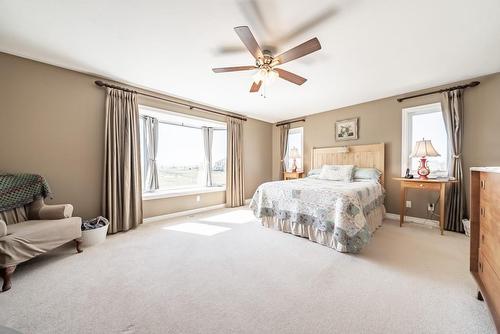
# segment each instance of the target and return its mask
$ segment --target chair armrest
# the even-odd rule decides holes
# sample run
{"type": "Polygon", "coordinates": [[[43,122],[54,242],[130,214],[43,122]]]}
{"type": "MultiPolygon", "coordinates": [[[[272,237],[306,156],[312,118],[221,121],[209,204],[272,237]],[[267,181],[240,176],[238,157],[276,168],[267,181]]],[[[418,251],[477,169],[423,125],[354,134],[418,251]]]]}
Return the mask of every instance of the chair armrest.
{"type": "Polygon", "coordinates": [[[73,206],[70,204],[64,204],[48,205],[44,203],[43,199],[40,199],[33,202],[30,206],[28,213],[29,219],[42,220],[51,220],[68,218],[72,217],[73,210],[73,206]]]}
{"type": "Polygon", "coordinates": [[[0,238],[6,235],[7,235],[7,227],[6,223],[2,220],[0,220],[0,238]]]}

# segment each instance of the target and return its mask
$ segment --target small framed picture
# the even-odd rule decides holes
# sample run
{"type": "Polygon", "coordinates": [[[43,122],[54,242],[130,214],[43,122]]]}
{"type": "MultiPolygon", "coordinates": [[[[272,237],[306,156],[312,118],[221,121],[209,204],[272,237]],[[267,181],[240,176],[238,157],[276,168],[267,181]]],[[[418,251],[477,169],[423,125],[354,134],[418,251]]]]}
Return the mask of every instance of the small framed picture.
{"type": "Polygon", "coordinates": [[[338,141],[353,140],[358,139],[358,118],[351,118],[353,119],[349,119],[338,121],[336,121],[336,140],[338,141]]]}

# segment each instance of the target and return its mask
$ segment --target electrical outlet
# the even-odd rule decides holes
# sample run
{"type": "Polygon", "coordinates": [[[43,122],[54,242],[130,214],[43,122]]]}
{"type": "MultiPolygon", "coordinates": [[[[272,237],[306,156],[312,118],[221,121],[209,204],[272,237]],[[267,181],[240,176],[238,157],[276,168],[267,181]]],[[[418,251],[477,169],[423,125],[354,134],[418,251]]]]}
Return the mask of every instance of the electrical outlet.
{"type": "Polygon", "coordinates": [[[198,195],[196,197],[196,202],[200,202],[201,201],[201,197],[202,196],[198,195]]]}
{"type": "Polygon", "coordinates": [[[435,212],[434,211],[435,208],[434,203],[428,203],[428,208],[427,210],[431,212],[435,212]]]}
{"type": "Polygon", "coordinates": [[[406,208],[411,208],[412,206],[412,202],[410,201],[406,201],[406,208]]]}

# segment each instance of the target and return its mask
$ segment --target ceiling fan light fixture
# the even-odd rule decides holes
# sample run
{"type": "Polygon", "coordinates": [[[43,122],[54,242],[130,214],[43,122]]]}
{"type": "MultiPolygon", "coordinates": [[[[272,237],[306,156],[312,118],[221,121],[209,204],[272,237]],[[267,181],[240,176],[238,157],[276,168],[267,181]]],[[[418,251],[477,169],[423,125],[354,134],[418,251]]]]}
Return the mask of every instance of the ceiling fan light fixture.
{"type": "Polygon", "coordinates": [[[268,69],[262,68],[256,73],[252,76],[254,82],[257,84],[261,81],[265,84],[269,85],[270,84],[274,82],[278,77],[279,79],[279,73],[276,71],[272,69],[268,69]]]}
{"type": "Polygon", "coordinates": [[[274,82],[278,77],[279,79],[279,73],[276,71],[272,69],[270,70],[269,70],[267,74],[267,78],[269,82],[270,83],[274,82]]]}
{"type": "Polygon", "coordinates": [[[252,77],[254,82],[257,84],[261,81],[266,81],[267,77],[267,71],[264,69],[259,69],[252,77]]]}

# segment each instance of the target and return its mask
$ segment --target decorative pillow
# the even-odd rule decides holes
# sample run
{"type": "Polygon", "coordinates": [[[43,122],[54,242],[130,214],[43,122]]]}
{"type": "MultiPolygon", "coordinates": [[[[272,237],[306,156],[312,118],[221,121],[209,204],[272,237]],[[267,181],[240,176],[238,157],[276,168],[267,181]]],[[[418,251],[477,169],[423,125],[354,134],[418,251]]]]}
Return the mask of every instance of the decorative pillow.
{"type": "Polygon", "coordinates": [[[364,179],[375,180],[379,180],[380,177],[382,173],[377,169],[375,168],[367,168],[355,167],[354,170],[353,178],[356,179],[364,179]]]}
{"type": "Polygon", "coordinates": [[[309,178],[309,176],[318,175],[321,173],[321,169],[313,169],[309,171],[307,175],[309,178]]]}
{"type": "Polygon", "coordinates": [[[352,182],[354,165],[323,165],[319,178],[327,180],[347,182],[352,182]]]}

